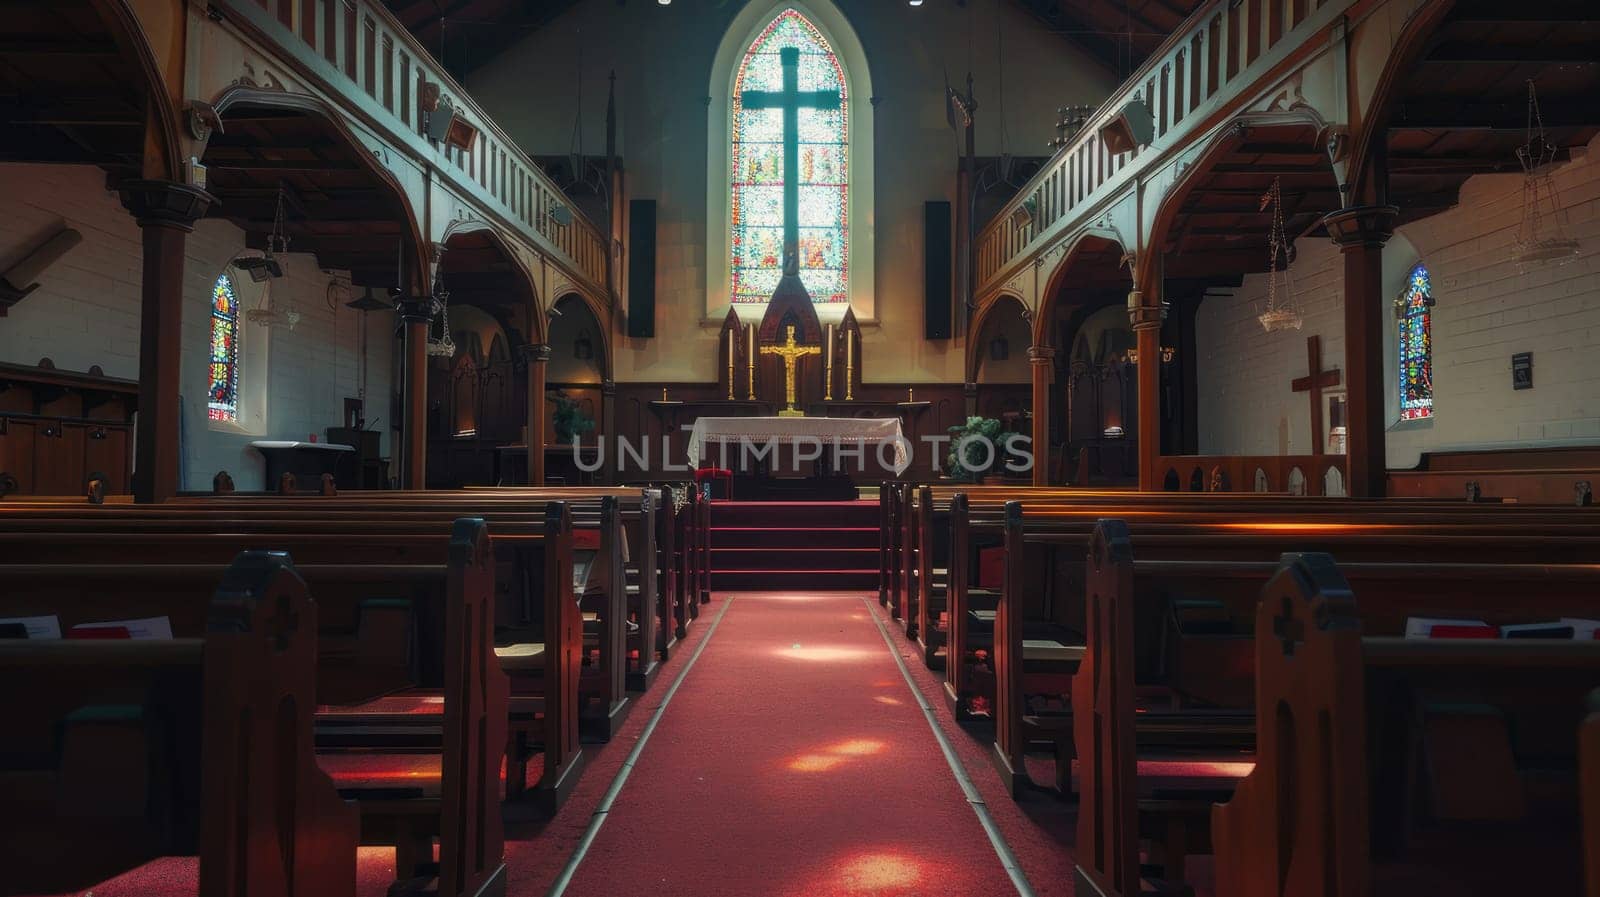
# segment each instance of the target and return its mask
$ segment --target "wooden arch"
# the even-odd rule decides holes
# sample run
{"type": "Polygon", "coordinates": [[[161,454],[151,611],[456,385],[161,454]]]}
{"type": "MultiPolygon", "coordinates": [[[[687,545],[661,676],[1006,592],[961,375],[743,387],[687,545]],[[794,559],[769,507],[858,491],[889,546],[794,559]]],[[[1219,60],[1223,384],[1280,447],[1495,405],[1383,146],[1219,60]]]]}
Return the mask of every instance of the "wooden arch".
{"type": "Polygon", "coordinates": [[[173,98],[175,92],[162,74],[153,45],[128,0],[90,0],[121,52],[132,57],[146,81],[148,101],[146,128],[146,147],[143,176],[183,181],[183,174],[180,147],[179,117],[173,98]]]}
{"type": "MultiPolygon", "coordinates": [[[[548,315],[540,299],[537,282],[526,265],[497,228],[479,219],[463,219],[454,222],[447,227],[441,239],[444,249],[443,265],[449,263],[452,242],[468,236],[484,238],[499,254],[512,271],[511,280],[527,300],[521,316],[508,315],[502,306],[484,310],[494,315],[509,333],[518,333],[532,343],[548,343],[548,315]],[[525,329],[511,326],[511,320],[527,319],[525,329]]],[[[448,274],[445,278],[446,289],[450,286],[448,274]]]]}
{"type": "MultiPolygon", "coordinates": [[[[379,163],[370,148],[350,129],[341,113],[314,96],[237,85],[226,89],[215,98],[213,105],[226,128],[228,111],[240,108],[296,112],[316,119],[343,142],[361,170],[385,186],[397,205],[410,254],[406,268],[408,282],[404,285],[410,295],[425,295],[431,288],[429,270],[432,252],[411,199],[395,174],[379,163]]],[[[217,210],[226,216],[227,208],[217,210]]]]}
{"type": "Polygon", "coordinates": [[[600,343],[600,369],[603,382],[611,382],[613,378],[614,363],[609,318],[604,306],[583,291],[574,289],[562,293],[549,307],[553,313],[570,300],[579,303],[593,318],[600,343]]]}
{"type": "MultiPolygon", "coordinates": [[[[1129,250],[1119,235],[1110,231],[1098,229],[1088,229],[1073,238],[1060,262],[1053,271],[1039,298],[1039,306],[1033,321],[1033,338],[1035,346],[1051,346],[1050,326],[1060,295],[1067,286],[1070,276],[1082,261],[1098,262],[1102,267],[1107,259],[1113,256],[1116,260],[1114,271],[1119,272],[1126,266],[1129,250]]],[[[1112,279],[1125,283],[1130,290],[1133,286],[1132,276],[1116,273],[1112,279]]]]}
{"type": "MultiPolygon", "coordinates": [[[[1009,303],[1016,306],[1018,312],[1026,323],[1029,318],[1030,312],[1020,296],[1012,292],[1003,290],[979,307],[975,312],[968,329],[969,336],[965,356],[965,383],[976,383],[979,372],[979,364],[982,354],[984,329],[998,310],[1009,303]]],[[[1027,347],[1018,346],[1015,351],[1026,351],[1027,347]]]]}
{"type": "MultiPolygon", "coordinates": [[[[1236,153],[1268,136],[1276,138],[1267,142],[1281,153],[1285,147],[1303,146],[1307,156],[1315,156],[1326,164],[1328,186],[1337,191],[1338,181],[1326,152],[1330,131],[1325,119],[1308,106],[1298,106],[1288,112],[1244,113],[1212,136],[1199,154],[1161,199],[1144,242],[1146,259],[1136,272],[1134,287],[1146,295],[1161,295],[1162,279],[1183,277],[1183,271],[1162,264],[1164,250],[1175,226],[1185,214],[1184,204],[1203,189],[1202,181],[1236,153]]],[[[1335,210],[1321,209],[1317,216],[1335,210]]]]}

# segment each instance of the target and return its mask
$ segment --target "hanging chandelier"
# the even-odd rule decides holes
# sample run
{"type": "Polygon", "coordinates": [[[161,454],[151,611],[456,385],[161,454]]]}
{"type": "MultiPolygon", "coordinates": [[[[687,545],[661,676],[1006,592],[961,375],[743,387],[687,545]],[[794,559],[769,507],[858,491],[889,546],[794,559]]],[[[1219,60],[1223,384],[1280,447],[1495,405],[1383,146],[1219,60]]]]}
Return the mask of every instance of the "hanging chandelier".
{"type": "Polygon", "coordinates": [[[1528,92],[1528,112],[1525,144],[1517,150],[1517,156],[1524,172],[1521,221],[1518,228],[1514,261],[1524,269],[1548,263],[1565,264],[1578,256],[1579,242],[1566,236],[1560,218],[1561,205],[1554,179],[1555,159],[1557,148],[1546,139],[1534,81],[1530,78],[1527,82],[1528,92]]]}
{"type": "Polygon", "coordinates": [[[440,284],[436,283],[433,295],[439,306],[442,331],[442,336],[434,337],[430,322],[426,345],[426,354],[431,357],[454,357],[456,348],[450,326],[448,308],[449,292],[440,288],[440,284]]]}
{"type": "Polygon", "coordinates": [[[278,187],[273,227],[267,238],[263,256],[235,259],[233,266],[249,273],[252,280],[263,284],[262,298],[256,307],[246,311],[245,316],[250,323],[265,327],[285,327],[291,332],[302,317],[291,303],[286,309],[275,308],[271,299],[271,287],[274,280],[286,277],[279,256],[288,254],[289,239],[284,229],[285,207],[284,187],[280,182],[278,187]]]}
{"type": "Polygon", "coordinates": [[[1266,332],[1302,329],[1303,319],[1294,301],[1290,265],[1289,246],[1284,227],[1280,178],[1275,177],[1269,190],[1261,197],[1260,208],[1263,212],[1270,206],[1272,210],[1272,220],[1269,238],[1268,293],[1265,308],[1256,317],[1266,332]],[[1281,271],[1279,267],[1280,256],[1282,261],[1281,271]]]}

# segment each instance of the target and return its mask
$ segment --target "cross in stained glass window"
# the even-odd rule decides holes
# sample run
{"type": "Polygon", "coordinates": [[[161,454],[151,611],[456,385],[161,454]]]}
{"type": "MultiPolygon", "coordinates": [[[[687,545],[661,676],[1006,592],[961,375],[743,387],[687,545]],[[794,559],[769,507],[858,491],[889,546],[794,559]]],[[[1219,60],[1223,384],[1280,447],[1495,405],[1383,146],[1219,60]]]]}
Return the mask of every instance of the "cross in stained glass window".
{"type": "Polygon", "coordinates": [[[783,120],[784,195],[784,274],[798,274],[799,218],[799,112],[800,108],[838,109],[841,101],[840,90],[826,90],[802,92],[798,89],[799,49],[795,47],[784,47],[780,50],[783,84],[781,92],[761,91],[746,91],[742,96],[743,107],[755,110],[776,108],[782,110],[783,120]]]}
{"type": "Polygon", "coordinates": [[[815,302],[847,302],[848,96],[842,67],[820,31],[795,9],[780,12],[754,40],[742,59],[732,95],[731,260],[732,302],[767,302],[785,271],[797,273],[815,302]]]}

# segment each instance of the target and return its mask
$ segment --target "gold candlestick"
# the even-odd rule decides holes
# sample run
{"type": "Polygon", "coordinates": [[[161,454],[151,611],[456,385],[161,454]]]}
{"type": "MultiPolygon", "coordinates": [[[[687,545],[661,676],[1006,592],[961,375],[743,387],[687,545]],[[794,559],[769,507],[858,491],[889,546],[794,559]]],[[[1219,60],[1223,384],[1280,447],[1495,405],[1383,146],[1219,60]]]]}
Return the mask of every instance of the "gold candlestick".
{"type": "Polygon", "coordinates": [[[756,344],[756,329],[754,323],[748,325],[748,348],[747,355],[748,365],[747,388],[747,400],[755,401],[756,397],[754,388],[755,384],[756,344]]]}
{"type": "Polygon", "coordinates": [[[826,325],[825,340],[826,345],[825,354],[825,388],[824,401],[833,401],[832,392],[834,369],[835,328],[833,324],[826,325]]]}
{"type": "Polygon", "coordinates": [[[854,330],[846,330],[846,368],[845,401],[853,401],[854,359],[854,330]]]}

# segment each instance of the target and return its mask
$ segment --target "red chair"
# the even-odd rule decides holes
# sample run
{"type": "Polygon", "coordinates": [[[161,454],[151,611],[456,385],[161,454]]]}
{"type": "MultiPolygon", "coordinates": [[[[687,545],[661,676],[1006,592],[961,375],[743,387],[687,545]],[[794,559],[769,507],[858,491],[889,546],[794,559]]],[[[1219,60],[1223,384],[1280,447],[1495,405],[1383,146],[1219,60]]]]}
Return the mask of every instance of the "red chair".
{"type": "Polygon", "coordinates": [[[704,497],[708,499],[720,498],[724,500],[732,500],[732,471],[724,468],[710,467],[703,467],[696,470],[695,477],[697,488],[704,497]],[[716,486],[719,482],[723,484],[722,494],[718,497],[716,486]]]}

